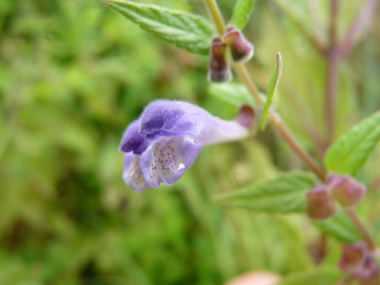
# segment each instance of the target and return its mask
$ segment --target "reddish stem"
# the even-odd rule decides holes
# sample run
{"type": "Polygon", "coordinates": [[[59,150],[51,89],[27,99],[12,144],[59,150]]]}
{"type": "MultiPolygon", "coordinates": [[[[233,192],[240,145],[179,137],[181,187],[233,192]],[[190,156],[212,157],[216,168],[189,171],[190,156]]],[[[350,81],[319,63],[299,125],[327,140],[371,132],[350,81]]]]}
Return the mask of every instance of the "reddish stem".
{"type": "Polygon", "coordinates": [[[335,128],[335,117],[336,101],[339,77],[338,74],[338,62],[339,58],[336,47],[336,27],[338,11],[339,0],[331,0],[330,25],[330,29],[329,34],[330,44],[329,48],[326,53],[327,61],[327,67],[326,96],[326,110],[327,136],[327,140],[328,146],[333,141],[335,128]]]}

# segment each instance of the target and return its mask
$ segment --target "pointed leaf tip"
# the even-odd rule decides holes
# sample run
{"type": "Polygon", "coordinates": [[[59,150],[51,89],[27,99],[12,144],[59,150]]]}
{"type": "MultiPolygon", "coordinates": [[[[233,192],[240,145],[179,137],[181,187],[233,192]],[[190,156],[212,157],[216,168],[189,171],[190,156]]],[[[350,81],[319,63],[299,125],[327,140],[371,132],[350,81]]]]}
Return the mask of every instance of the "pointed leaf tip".
{"type": "Polygon", "coordinates": [[[365,162],[377,143],[380,139],[380,112],[377,112],[364,120],[352,128],[335,142],[331,146],[326,152],[324,159],[324,163],[328,171],[344,174],[354,175],[357,171],[365,162]]]}
{"type": "Polygon", "coordinates": [[[106,5],[140,26],[141,28],[153,33],[156,36],[190,52],[203,55],[209,54],[210,39],[214,32],[213,26],[211,22],[200,15],[194,14],[179,10],[170,9],[151,4],[138,3],[127,0],[102,0],[106,5]]]}
{"type": "Polygon", "coordinates": [[[282,73],[282,56],[280,52],[278,52],[276,56],[277,56],[277,69],[276,86],[277,86],[280,80],[282,73]]]}
{"type": "Polygon", "coordinates": [[[256,0],[237,0],[233,12],[232,20],[235,26],[236,26],[240,29],[243,29],[248,22],[256,0]]]}
{"type": "Polygon", "coordinates": [[[277,55],[277,59],[276,66],[272,74],[272,76],[269,83],[267,94],[267,100],[264,105],[261,118],[260,117],[260,122],[261,130],[264,130],[266,125],[267,117],[268,117],[270,108],[273,101],[274,94],[277,87],[281,78],[283,65],[282,56],[280,52],[278,52],[277,55]]]}

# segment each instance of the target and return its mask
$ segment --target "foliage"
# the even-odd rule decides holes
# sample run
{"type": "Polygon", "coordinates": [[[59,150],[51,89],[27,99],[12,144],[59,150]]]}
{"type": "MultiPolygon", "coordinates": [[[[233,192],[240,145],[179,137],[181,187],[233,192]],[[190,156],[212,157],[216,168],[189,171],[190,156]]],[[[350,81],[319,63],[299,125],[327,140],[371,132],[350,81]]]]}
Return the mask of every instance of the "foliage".
{"type": "Polygon", "coordinates": [[[306,208],[306,192],[311,189],[316,180],[313,174],[309,173],[299,173],[289,173],[277,176],[276,178],[262,181],[261,180],[254,184],[246,186],[242,189],[221,195],[215,197],[215,201],[223,205],[251,210],[257,212],[279,213],[300,212],[305,212],[306,208]]]}
{"type": "Polygon", "coordinates": [[[125,0],[105,0],[106,4],[116,11],[120,13],[134,22],[139,24],[142,28],[155,34],[156,36],[176,44],[176,45],[189,51],[195,53],[207,55],[209,50],[210,42],[210,38],[213,33],[213,29],[211,23],[206,19],[201,16],[184,12],[184,11],[168,9],[153,5],[148,5],[140,4],[125,0]]]}
{"type": "MultiPolygon", "coordinates": [[[[144,28],[185,49],[180,49],[159,39],[109,9],[100,1],[55,0],[1,0],[0,5],[0,241],[0,284],[221,284],[239,273],[254,270],[269,270],[285,276],[283,284],[301,284],[313,277],[323,281],[336,279],[336,264],[340,254],[339,244],[331,238],[327,243],[328,253],[322,262],[321,271],[312,271],[317,258],[305,249],[314,249],[320,237],[315,228],[319,228],[340,241],[355,242],[358,238],[346,216],[339,215],[314,227],[303,215],[295,214],[283,216],[258,214],[251,211],[223,207],[212,202],[212,197],[250,186],[251,190],[264,181],[282,180],[278,173],[290,173],[301,166],[293,153],[268,130],[247,141],[203,148],[199,159],[175,186],[163,186],[137,194],[125,186],[121,178],[122,154],[117,151],[120,138],[126,126],[138,116],[147,103],[157,98],[180,99],[196,103],[216,115],[226,119],[235,118],[238,104],[253,102],[239,83],[210,87],[213,96],[209,96],[207,80],[207,57],[197,56],[208,52],[208,38],[213,32],[203,8],[192,1],[154,1],[157,6],[128,1],[116,1],[119,9],[144,28]],[[238,91],[231,97],[231,89],[237,87],[238,91]],[[157,12],[158,5],[168,7],[157,12]]],[[[248,67],[261,91],[267,88],[274,62],[274,55],[279,49],[286,61],[286,68],[273,103],[291,130],[307,149],[316,154],[324,152],[325,63],[309,43],[301,26],[312,32],[312,17],[304,1],[276,0],[267,5],[264,0],[257,2],[245,30],[246,37],[254,42],[257,54],[248,67]]],[[[380,233],[378,180],[379,149],[374,146],[378,133],[377,114],[361,123],[354,133],[344,134],[360,119],[380,108],[378,77],[380,66],[378,34],[372,33],[345,62],[339,74],[336,121],[336,133],[349,142],[361,141],[366,147],[344,149],[345,153],[360,153],[348,169],[342,166],[336,149],[340,144],[340,139],[329,150],[326,157],[334,156],[335,163],[325,162],[329,169],[352,173],[367,159],[356,175],[369,186],[367,195],[358,210],[377,241],[380,233]]],[[[338,34],[350,25],[359,7],[355,1],[342,1],[338,34]]],[[[233,16],[244,26],[254,1],[237,1],[249,6],[233,16]]],[[[224,15],[229,15],[234,1],[218,1],[224,15]]],[[[290,189],[303,191],[315,180],[305,178],[304,187],[290,189]]],[[[279,210],[294,210],[290,204],[278,204],[279,210]]],[[[321,15],[328,10],[321,3],[321,15]]]]}
{"type": "Polygon", "coordinates": [[[338,240],[342,242],[353,243],[359,241],[361,237],[357,232],[355,227],[349,219],[344,213],[341,209],[336,215],[327,220],[323,221],[316,221],[313,223],[323,231],[329,234],[338,240]]]}
{"type": "Polygon", "coordinates": [[[234,9],[232,18],[232,22],[240,29],[243,29],[246,24],[248,23],[251,12],[252,14],[253,7],[256,1],[257,0],[237,0],[234,9]]]}
{"type": "Polygon", "coordinates": [[[320,268],[320,269],[294,273],[288,276],[277,285],[301,285],[305,284],[322,285],[331,285],[336,284],[342,276],[342,274],[335,268],[320,268]]]}
{"type": "Polygon", "coordinates": [[[282,71],[282,58],[281,53],[277,53],[277,61],[276,66],[272,74],[272,76],[270,80],[267,92],[267,99],[264,105],[262,113],[260,120],[261,129],[264,129],[266,124],[267,117],[268,117],[273,100],[273,98],[276,88],[279,83],[281,77],[282,71]]]}
{"type": "Polygon", "coordinates": [[[377,143],[380,139],[380,112],[378,112],[366,119],[350,130],[331,146],[326,153],[325,162],[326,167],[329,171],[354,175],[366,160],[377,143]]]}
{"type": "Polygon", "coordinates": [[[252,105],[250,106],[255,106],[255,103],[249,92],[245,86],[241,84],[237,83],[220,83],[218,84],[210,84],[209,89],[209,94],[220,100],[231,104],[236,107],[239,107],[245,104],[252,105]]]}

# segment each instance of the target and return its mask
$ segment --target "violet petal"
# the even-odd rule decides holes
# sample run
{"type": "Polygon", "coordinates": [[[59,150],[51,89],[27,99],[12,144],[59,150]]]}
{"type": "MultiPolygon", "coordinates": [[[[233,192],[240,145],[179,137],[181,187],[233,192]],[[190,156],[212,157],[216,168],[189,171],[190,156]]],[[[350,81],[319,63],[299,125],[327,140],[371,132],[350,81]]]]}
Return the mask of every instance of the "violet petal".
{"type": "Polygon", "coordinates": [[[184,135],[193,137],[195,141],[199,142],[203,145],[207,145],[211,144],[236,140],[247,138],[249,134],[249,130],[237,122],[233,121],[226,121],[213,116],[204,110],[192,104],[185,102],[160,100],[152,103],[145,110],[141,119],[141,132],[147,140],[154,141],[162,136],[167,137],[172,137],[184,135]]]}
{"type": "Polygon", "coordinates": [[[140,126],[141,120],[139,119],[131,123],[124,133],[120,145],[120,151],[125,152],[129,152],[134,151],[132,152],[136,154],[140,154],[150,145],[149,141],[146,141],[144,136],[139,132],[140,130],[140,126]]]}

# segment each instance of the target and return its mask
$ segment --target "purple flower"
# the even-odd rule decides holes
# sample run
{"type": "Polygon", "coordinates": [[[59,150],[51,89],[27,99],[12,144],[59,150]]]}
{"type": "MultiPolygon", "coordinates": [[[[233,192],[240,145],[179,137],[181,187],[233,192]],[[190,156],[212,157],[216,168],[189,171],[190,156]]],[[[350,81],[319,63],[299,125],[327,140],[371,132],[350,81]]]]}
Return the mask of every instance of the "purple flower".
{"type": "Polygon", "coordinates": [[[226,121],[213,116],[204,110],[189,103],[177,101],[158,100],[150,104],[144,111],[141,117],[135,121],[126,129],[121,142],[120,149],[124,153],[124,165],[123,178],[126,184],[137,192],[141,192],[150,186],[156,188],[161,182],[170,185],[175,183],[194,162],[201,150],[202,146],[223,142],[244,139],[249,136],[249,129],[245,127],[236,121],[226,121]]]}

